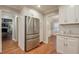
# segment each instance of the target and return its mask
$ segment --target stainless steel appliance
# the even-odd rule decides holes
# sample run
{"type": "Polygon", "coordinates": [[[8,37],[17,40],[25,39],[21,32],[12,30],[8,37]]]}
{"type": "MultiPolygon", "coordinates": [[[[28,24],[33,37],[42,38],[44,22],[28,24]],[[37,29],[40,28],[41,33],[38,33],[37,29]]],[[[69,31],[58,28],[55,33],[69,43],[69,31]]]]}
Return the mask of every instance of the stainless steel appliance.
{"type": "Polygon", "coordinates": [[[27,16],[25,16],[25,51],[28,51],[38,46],[39,42],[39,19],[33,17],[27,16]]]}

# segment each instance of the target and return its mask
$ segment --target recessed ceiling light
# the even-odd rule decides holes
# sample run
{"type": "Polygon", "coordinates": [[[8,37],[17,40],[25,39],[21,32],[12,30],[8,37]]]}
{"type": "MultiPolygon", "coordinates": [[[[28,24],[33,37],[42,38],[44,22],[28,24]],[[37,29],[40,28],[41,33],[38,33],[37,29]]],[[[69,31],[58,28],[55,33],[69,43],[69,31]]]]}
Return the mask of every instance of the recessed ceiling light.
{"type": "Polygon", "coordinates": [[[40,7],[40,5],[37,5],[37,7],[40,7]]]}

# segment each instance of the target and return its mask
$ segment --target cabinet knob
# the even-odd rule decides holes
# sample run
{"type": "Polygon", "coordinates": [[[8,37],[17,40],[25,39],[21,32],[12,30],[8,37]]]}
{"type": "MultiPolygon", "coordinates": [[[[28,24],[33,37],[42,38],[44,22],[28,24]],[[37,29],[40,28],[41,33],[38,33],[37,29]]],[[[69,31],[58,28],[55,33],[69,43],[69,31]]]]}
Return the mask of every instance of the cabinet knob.
{"type": "Polygon", "coordinates": [[[65,24],[67,21],[68,20],[64,20],[65,24]]]}
{"type": "Polygon", "coordinates": [[[66,40],[67,40],[67,38],[63,38],[66,40]]]}
{"type": "Polygon", "coordinates": [[[64,45],[65,47],[65,42],[64,45]]]}
{"type": "Polygon", "coordinates": [[[66,43],[64,43],[64,46],[68,46],[68,44],[66,43]]]}
{"type": "Polygon", "coordinates": [[[68,46],[68,44],[65,44],[65,46],[68,46]]]}
{"type": "Polygon", "coordinates": [[[79,19],[76,19],[76,23],[78,20],[79,19]]]}

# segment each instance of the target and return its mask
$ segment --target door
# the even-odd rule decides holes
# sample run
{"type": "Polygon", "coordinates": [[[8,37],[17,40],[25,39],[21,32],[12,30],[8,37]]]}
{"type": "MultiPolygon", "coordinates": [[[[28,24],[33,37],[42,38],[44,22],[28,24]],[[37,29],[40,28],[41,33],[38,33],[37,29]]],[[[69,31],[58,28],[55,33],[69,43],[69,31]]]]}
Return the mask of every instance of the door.
{"type": "Polygon", "coordinates": [[[25,27],[25,31],[26,37],[25,35],[26,39],[30,39],[33,38],[33,18],[28,16],[28,18],[27,16],[25,22],[26,22],[25,27]]]}
{"type": "Polygon", "coordinates": [[[68,45],[69,37],[64,36],[64,42],[63,46],[64,44],[63,49],[64,54],[68,53],[68,48],[69,50],[68,45]]]}
{"type": "Polygon", "coordinates": [[[31,35],[29,34],[33,34],[33,18],[28,16],[26,20],[26,34],[31,35]]]}
{"type": "Polygon", "coordinates": [[[70,6],[66,6],[66,14],[67,12],[66,16],[69,24],[70,23],[74,23],[75,19],[75,8],[70,6]]]}
{"type": "Polygon", "coordinates": [[[37,34],[39,33],[39,28],[40,30],[39,25],[39,19],[35,18],[34,19],[34,33],[38,33],[37,34]]]}
{"type": "Polygon", "coordinates": [[[39,20],[40,19],[34,18],[33,22],[34,20],[34,27],[33,32],[34,30],[34,38],[38,38],[39,40],[39,28],[40,30],[39,26],[40,28],[39,24],[39,20]]]}
{"type": "Polygon", "coordinates": [[[67,52],[67,53],[71,53],[69,54],[74,53],[79,53],[78,50],[79,52],[78,48],[79,50],[79,43],[78,45],[79,41],[78,43],[78,38],[74,38],[70,37],[68,41],[67,52]]]}
{"type": "Polygon", "coordinates": [[[79,24],[79,6],[77,4],[75,7],[75,15],[76,17],[75,22],[78,22],[79,24]]]}
{"type": "Polygon", "coordinates": [[[59,9],[59,19],[61,20],[59,20],[61,24],[62,24],[67,22],[66,15],[67,11],[66,10],[66,6],[61,6],[59,9]]]}
{"type": "Polygon", "coordinates": [[[63,52],[64,46],[64,36],[59,36],[58,34],[56,42],[57,44],[56,48],[57,46],[57,52],[59,53],[63,53],[64,51],[63,52]]]}
{"type": "Polygon", "coordinates": [[[64,45],[63,49],[64,47],[63,52],[66,54],[78,53],[78,38],[66,37],[64,37],[64,45]]]}

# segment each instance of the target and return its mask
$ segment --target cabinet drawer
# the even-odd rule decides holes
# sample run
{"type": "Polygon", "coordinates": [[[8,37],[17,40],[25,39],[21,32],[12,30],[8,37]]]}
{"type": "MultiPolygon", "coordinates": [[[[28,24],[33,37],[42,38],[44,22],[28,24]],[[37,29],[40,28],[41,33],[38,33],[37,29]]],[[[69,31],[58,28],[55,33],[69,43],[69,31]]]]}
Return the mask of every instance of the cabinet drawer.
{"type": "Polygon", "coordinates": [[[30,39],[39,37],[39,34],[35,34],[33,35],[28,35],[27,34],[26,39],[30,39]]]}

